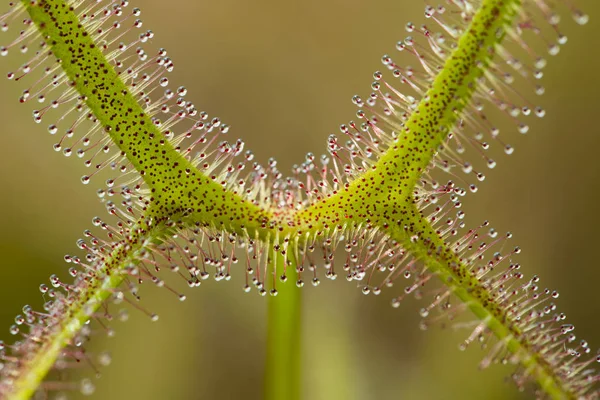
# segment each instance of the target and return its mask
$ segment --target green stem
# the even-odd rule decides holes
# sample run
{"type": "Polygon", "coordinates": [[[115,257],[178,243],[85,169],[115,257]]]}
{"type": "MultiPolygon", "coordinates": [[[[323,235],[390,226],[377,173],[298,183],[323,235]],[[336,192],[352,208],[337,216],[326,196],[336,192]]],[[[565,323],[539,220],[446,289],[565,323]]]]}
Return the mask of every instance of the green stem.
{"type": "Polygon", "coordinates": [[[511,353],[516,355],[523,369],[539,386],[548,397],[554,399],[575,399],[574,394],[564,385],[564,381],[547,362],[539,351],[528,341],[512,316],[494,298],[488,290],[475,275],[434,231],[429,223],[422,220],[419,226],[414,227],[423,235],[416,244],[404,238],[404,233],[397,230],[389,230],[390,236],[402,242],[407,249],[411,250],[416,257],[422,260],[427,267],[451,290],[453,294],[463,302],[480,321],[484,322],[488,330],[494,334],[506,347],[511,353]],[[429,246],[430,251],[422,251],[429,246]]]}
{"type": "Polygon", "coordinates": [[[159,236],[141,221],[133,230],[133,234],[120,242],[106,260],[103,269],[95,273],[96,278],[91,280],[85,291],[69,307],[55,325],[48,328],[47,338],[37,350],[29,354],[29,358],[23,358],[21,368],[22,372],[12,383],[11,392],[7,394],[7,399],[16,400],[25,400],[30,398],[36,391],[41,383],[62,353],[65,347],[72,343],[74,337],[91,318],[99,307],[115,293],[115,288],[119,287],[126,276],[123,271],[127,265],[137,263],[139,259],[138,254],[151,242],[149,238],[155,239],[159,236]]]}
{"type": "MultiPolygon", "coordinates": [[[[272,296],[268,301],[268,318],[266,352],[265,385],[265,400],[297,400],[301,399],[302,367],[301,325],[302,301],[301,290],[295,286],[297,275],[294,264],[286,269],[287,281],[277,285],[277,296],[272,296]]],[[[278,252],[275,258],[277,266],[277,278],[282,273],[284,258],[278,252]]]]}

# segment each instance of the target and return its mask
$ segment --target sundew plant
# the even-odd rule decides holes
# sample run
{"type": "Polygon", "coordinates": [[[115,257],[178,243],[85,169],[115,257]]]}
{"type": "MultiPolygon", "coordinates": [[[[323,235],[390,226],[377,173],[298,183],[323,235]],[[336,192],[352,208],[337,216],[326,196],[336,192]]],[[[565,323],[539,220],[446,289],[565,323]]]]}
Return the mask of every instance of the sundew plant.
{"type": "Polygon", "coordinates": [[[300,327],[303,286],[326,286],[322,280],[347,279],[366,295],[392,294],[391,306],[397,308],[409,297],[420,298],[421,329],[451,321],[459,314],[467,314],[474,321],[459,348],[485,347],[481,368],[500,363],[515,365],[510,379],[518,388],[541,398],[598,398],[598,354],[575,330],[557,306],[558,290],[545,288],[533,269],[522,268],[517,258],[522,249],[511,242],[512,234],[498,232],[486,221],[471,227],[464,220],[463,198],[476,192],[487,171],[497,166],[488,149],[496,146],[509,156],[514,150],[509,141],[529,131],[530,120],[546,116],[538,97],[546,92],[541,80],[545,66],[568,40],[560,21],[569,15],[582,26],[589,18],[570,0],[448,0],[438,5],[425,5],[424,20],[403,26],[408,33],[382,61],[367,95],[352,97],[357,113],[326,139],[324,153],[309,153],[290,171],[280,171],[276,159],[258,160],[241,139],[231,139],[229,125],[197,108],[185,87],[172,85],[168,77],[175,63],[140,19],[141,11],[127,1],[77,0],[27,0],[11,3],[0,19],[3,41],[0,56],[28,58],[6,76],[24,88],[19,101],[30,107],[34,120],[56,138],[54,151],[82,161],[89,172],[80,178],[83,185],[94,186],[108,213],[95,218],[66,258],[70,280],[54,275],[39,287],[46,300],[41,310],[25,305],[8,330],[13,339],[0,342],[0,399],[24,399],[56,392],[61,396],[73,390],[92,395],[97,382],[89,377],[74,383],[67,369],[87,362],[94,370],[111,363],[108,354],[90,355],[85,346],[95,332],[111,324],[124,304],[156,321],[160,318],[139,301],[145,284],[163,287],[185,301],[179,282],[196,288],[211,280],[237,282],[246,293],[268,297],[268,328],[264,392],[267,399],[301,398],[301,346],[300,327]]]}

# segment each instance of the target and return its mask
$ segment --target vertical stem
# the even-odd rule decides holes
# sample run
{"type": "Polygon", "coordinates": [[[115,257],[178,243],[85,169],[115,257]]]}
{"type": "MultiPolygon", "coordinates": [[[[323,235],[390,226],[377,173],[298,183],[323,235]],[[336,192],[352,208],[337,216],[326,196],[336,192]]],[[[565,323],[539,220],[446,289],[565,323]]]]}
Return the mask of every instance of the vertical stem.
{"type": "MultiPolygon", "coordinates": [[[[289,279],[284,283],[279,281],[277,285],[278,294],[268,299],[268,309],[265,380],[265,400],[299,400],[301,396],[301,390],[302,376],[301,372],[302,364],[301,354],[302,350],[301,341],[301,289],[297,288],[295,284],[297,277],[295,264],[287,268],[286,273],[289,279]]],[[[277,278],[283,273],[284,259],[279,253],[275,254],[277,278]]],[[[270,271],[273,272],[273,263],[270,263],[270,271]]],[[[293,257],[289,258],[295,263],[293,257]]]]}

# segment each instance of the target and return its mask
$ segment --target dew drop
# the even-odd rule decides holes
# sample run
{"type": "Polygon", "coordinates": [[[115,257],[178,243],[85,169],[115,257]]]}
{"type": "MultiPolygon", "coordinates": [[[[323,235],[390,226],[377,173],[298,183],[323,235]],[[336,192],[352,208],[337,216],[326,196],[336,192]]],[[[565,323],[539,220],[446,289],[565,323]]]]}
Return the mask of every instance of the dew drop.
{"type": "Polygon", "coordinates": [[[561,45],[567,44],[568,38],[566,35],[560,34],[558,38],[558,43],[561,45]]]}
{"type": "Polygon", "coordinates": [[[544,109],[540,107],[536,107],[535,109],[535,113],[537,117],[542,118],[544,117],[546,113],[544,109]]]}
{"type": "Polygon", "coordinates": [[[427,18],[431,18],[435,13],[435,8],[432,6],[426,6],[425,11],[425,17],[427,18]]]}
{"type": "Polygon", "coordinates": [[[103,352],[98,355],[98,360],[101,366],[107,366],[111,364],[112,358],[109,352],[103,352]]]}
{"type": "Polygon", "coordinates": [[[581,12],[582,11],[576,10],[578,11],[575,11],[573,16],[575,21],[580,25],[584,25],[588,23],[589,19],[589,17],[588,15],[581,12]]]}
{"type": "Polygon", "coordinates": [[[93,394],[95,390],[95,387],[91,380],[87,378],[86,378],[81,381],[80,386],[80,392],[84,395],[88,396],[93,394]]]}
{"type": "Polygon", "coordinates": [[[50,281],[53,287],[56,288],[60,286],[60,281],[56,274],[52,274],[50,277],[50,281]]]}
{"type": "Polygon", "coordinates": [[[125,309],[120,309],[118,315],[118,319],[122,322],[126,322],[129,318],[129,312],[125,309]]]}
{"type": "Polygon", "coordinates": [[[545,87],[540,85],[537,85],[535,89],[535,93],[538,95],[543,95],[545,92],[545,87]]]}
{"type": "Polygon", "coordinates": [[[542,69],[547,65],[547,61],[546,59],[539,57],[541,58],[537,58],[534,64],[535,68],[542,69]]]}
{"type": "Polygon", "coordinates": [[[526,134],[529,130],[529,126],[525,124],[520,124],[518,129],[521,134],[526,134]]]}

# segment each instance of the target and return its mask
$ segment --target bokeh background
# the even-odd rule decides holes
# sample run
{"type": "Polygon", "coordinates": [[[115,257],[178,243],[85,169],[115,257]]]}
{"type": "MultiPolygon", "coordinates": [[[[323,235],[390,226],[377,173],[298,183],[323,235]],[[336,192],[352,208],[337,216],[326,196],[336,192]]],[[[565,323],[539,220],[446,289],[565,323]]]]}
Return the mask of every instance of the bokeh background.
{"type": "MultiPolygon", "coordinates": [[[[264,0],[178,1],[144,0],[141,4],[145,26],[157,34],[151,46],[167,48],[176,65],[171,81],[186,85],[195,104],[231,125],[230,138],[242,137],[261,162],[274,155],[285,172],[307,152],[323,153],[327,136],[354,116],[353,94],[368,95],[372,72],[381,68],[380,55],[395,52],[394,43],[405,36],[405,22],[422,23],[423,2],[410,0],[324,0],[288,1],[264,0]]],[[[513,155],[498,157],[499,165],[464,206],[473,225],[487,218],[500,232],[511,230],[523,251],[519,259],[528,275],[539,274],[543,285],[560,290],[559,306],[576,326],[578,337],[588,339],[594,349],[600,347],[598,243],[600,239],[598,204],[600,177],[600,126],[599,122],[600,56],[595,45],[600,37],[600,1],[577,0],[592,18],[585,28],[576,27],[565,14],[565,29],[570,41],[544,71],[547,93],[540,101],[547,110],[546,118],[533,122],[531,134],[506,133],[507,140],[517,148],[513,155]]],[[[469,330],[435,328],[423,333],[418,327],[419,301],[407,301],[395,311],[384,297],[363,296],[355,286],[343,280],[305,288],[303,341],[305,360],[305,399],[528,399],[504,379],[513,369],[494,367],[481,373],[476,365],[484,354],[476,346],[463,353],[457,349],[469,330]]],[[[95,351],[110,350],[114,362],[97,382],[96,399],[261,399],[265,336],[265,299],[243,293],[240,275],[227,284],[212,282],[195,290],[185,289],[189,299],[183,304],[166,291],[142,286],[143,304],[162,317],[156,324],[134,310],[128,323],[115,322],[116,337],[97,334],[89,347],[95,351]]],[[[79,160],[66,159],[52,150],[53,138],[31,121],[31,108],[16,101],[23,86],[1,79],[0,216],[0,327],[6,327],[2,339],[9,339],[8,326],[24,304],[42,305],[38,286],[52,273],[66,274],[63,254],[73,252],[76,241],[95,215],[105,215],[94,191],[101,181],[83,187],[78,178],[85,172],[79,160]]],[[[90,368],[83,368],[82,375],[92,376],[90,368]]]]}

